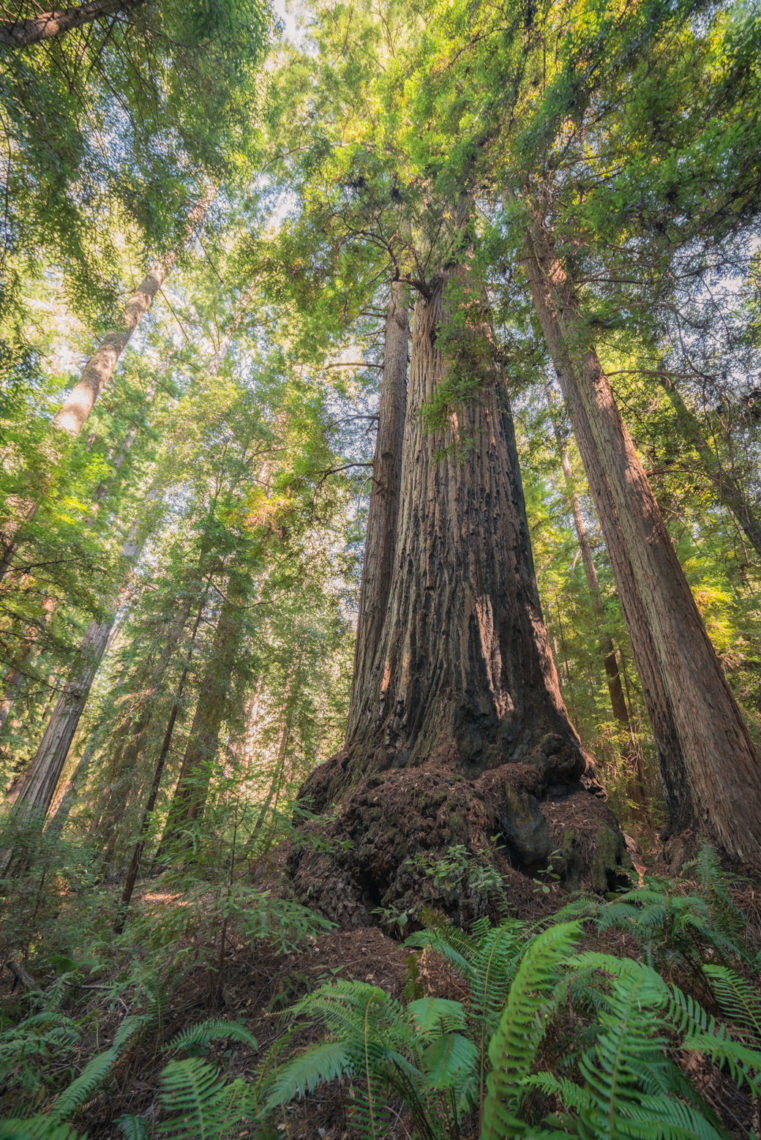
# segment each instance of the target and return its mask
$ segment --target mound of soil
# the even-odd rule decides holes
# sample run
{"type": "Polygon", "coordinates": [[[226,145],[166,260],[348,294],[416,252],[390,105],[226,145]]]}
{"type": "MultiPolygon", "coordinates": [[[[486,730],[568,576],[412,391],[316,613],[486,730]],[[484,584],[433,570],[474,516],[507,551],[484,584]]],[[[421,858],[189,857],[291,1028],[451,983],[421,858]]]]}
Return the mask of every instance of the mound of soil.
{"type": "Polygon", "coordinates": [[[517,915],[535,909],[537,892],[550,882],[602,892],[616,887],[629,861],[623,835],[592,782],[579,779],[577,757],[548,738],[530,763],[501,765],[471,780],[455,766],[429,765],[388,769],[371,775],[347,793],[329,810],[330,793],[340,775],[340,755],[312,773],[301,798],[323,814],[302,826],[301,841],[290,854],[289,869],[297,896],[307,905],[336,921],[344,929],[364,927],[382,921],[412,926],[425,908],[435,909],[465,927],[482,915],[492,915],[506,908],[517,915]]]}

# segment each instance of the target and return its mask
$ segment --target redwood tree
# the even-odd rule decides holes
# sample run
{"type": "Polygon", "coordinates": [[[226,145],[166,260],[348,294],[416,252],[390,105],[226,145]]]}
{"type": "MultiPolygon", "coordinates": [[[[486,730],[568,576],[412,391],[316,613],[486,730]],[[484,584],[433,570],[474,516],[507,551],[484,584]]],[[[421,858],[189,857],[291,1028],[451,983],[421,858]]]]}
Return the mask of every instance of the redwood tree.
{"type": "MultiPolygon", "coordinates": [[[[419,881],[412,890],[411,860],[464,843],[472,851],[485,851],[490,836],[498,835],[502,872],[542,868],[553,847],[563,846],[564,874],[604,887],[620,852],[620,836],[610,813],[581,785],[589,767],[563,703],[540,609],[509,404],[481,294],[462,268],[448,268],[427,282],[415,308],[394,567],[383,630],[373,664],[355,690],[355,718],[344,751],[311,774],[301,797],[317,809],[341,799],[338,818],[328,827],[332,834],[352,840],[350,858],[306,852],[294,861],[297,887],[303,896],[346,923],[366,921],[369,902],[398,906],[426,890],[419,881]],[[468,386],[468,398],[450,396],[468,386]]],[[[451,897],[436,900],[464,917],[464,880],[451,897]]]]}
{"type": "Polygon", "coordinates": [[[352,732],[357,716],[359,695],[366,687],[383,629],[393,571],[400,492],[402,449],[406,405],[409,325],[404,286],[395,281],[391,287],[385,328],[383,369],[369,509],[365,543],[348,731],[352,732]]]}
{"type": "Polygon", "coordinates": [[[610,384],[588,335],[576,289],[542,219],[543,212],[537,207],[527,233],[526,271],[534,303],[566,400],[608,548],[658,746],[671,829],[694,828],[713,838],[723,850],[744,861],[761,866],[761,768],[750,734],[727,682],[667,532],[645,471],[618,409],[610,384]]]}

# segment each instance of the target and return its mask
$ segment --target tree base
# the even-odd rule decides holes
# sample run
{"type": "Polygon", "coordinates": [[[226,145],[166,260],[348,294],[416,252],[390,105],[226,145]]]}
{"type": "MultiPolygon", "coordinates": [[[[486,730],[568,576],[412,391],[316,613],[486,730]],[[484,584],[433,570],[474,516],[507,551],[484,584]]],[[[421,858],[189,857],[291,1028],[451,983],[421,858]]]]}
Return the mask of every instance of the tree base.
{"type": "Polygon", "coordinates": [[[347,790],[331,811],[327,811],[347,758],[342,753],[313,772],[302,791],[302,801],[323,815],[301,827],[302,841],[292,853],[289,868],[298,898],[347,929],[383,922],[414,926],[425,907],[441,912],[464,927],[479,917],[525,907],[527,894],[540,893],[548,883],[559,882],[570,888],[603,892],[620,885],[629,861],[618,822],[599,796],[595,782],[579,773],[578,754],[557,737],[546,737],[529,764],[504,764],[471,779],[454,767],[437,764],[395,768],[368,775],[362,783],[347,790]]]}

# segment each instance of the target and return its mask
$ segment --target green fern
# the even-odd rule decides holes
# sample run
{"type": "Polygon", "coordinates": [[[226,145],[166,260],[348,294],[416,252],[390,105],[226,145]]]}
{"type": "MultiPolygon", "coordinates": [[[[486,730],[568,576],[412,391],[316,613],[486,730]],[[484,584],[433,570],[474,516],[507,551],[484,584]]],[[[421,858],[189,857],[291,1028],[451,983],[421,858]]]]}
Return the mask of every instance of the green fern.
{"type": "Polygon", "coordinates": [[[226,1082],[217,1069],[199,1058],[170,1061],[161,1073],[159,1101],[161,1108],[162,1118],[156,1129],[156,1135],[171,1140],[219,1140],[235,1131],[245,1110],[244,1081],[226,1082]]]}
{"type": "Polygon", "coordinates": [[[0,1121],[0,1140],[86,1140],[67,1124],[58,1122],[47,1116],[37,1116],[24,1120],[19,1119],[0,1121]]]}
{"type": "Polygon", "coordinates": [[[612,926],[626,929],[642,943],[648,965],[665,965],[679,959],[698,970],[708,948],[724,961],[736,958],[750,961],[746,940],[746,923],[743,915],[732,899],[729,889],[731,878],[722,871],[717,856],[711,848],[704,847],[696,859],[685,867],[684,874],[695,873],[699,893],[694,892],[694,883],[690,882],[690,892],[685,891],[685,884],[657,878],[648,878],[644,885],[624,894],[600,910],[597,921],[601,931],[612,926]]]}
{"type": "Polygon", "coordinates": [[[413,1036],[412,1026],[405,1017],[403,1007],[378,987],[363,983],[340,980],[322,987],[295,1005],[292,1011],[296,1016],[301,1014],[323,1025],[331,1038],[321,1046],[312,1046],[298,1054],[282,1067],[267,1097],[264,1109],[269,1112],[292,1098],[340,1075],[352,1078],[355,1093],[354,1122],[359,1131],[372,1138],[380,1137],[391,1127],[386,1092],[402,1084],[415,1102],[417,1089],[422,1082],[422,1073],[409,1059],[413,1036]]]}
{"type": "Polygon", "coordinates": [[[127,1115],[119,1118],[116,1122],[125,1140],[148,1140],[148,1128],[146,1118],[133,1115],[127,1115]]]}
{"type": "Polygon", "coordinates": [[[270,1112],[298,1097],[302,1097],[315,1089],[322,1083],[327,1083],[343,1075],[352,1075],[353,1065],[351,1055],[343,1040],[332,1040],[308,1046],[279,1068],[276,1077],[270,1086],[264,1112],[270,1112]]]}
{"type": "Polygon", "coordinates": [[[57,1099],[51,1112],[53,1119],[60,1121],[67,1120],[84,1104],[90,1099],[109,1074],[118,1056],[118,1049],[112,1048],[92,1058],[81,1073],[57,1099]]]}
{"type": "Polygon", "coordinates": [[[422,1137],[434,1138],[447,1135],[472,1105],[478,1054],[466,1031],[466,1015],[461,1003],[435,998],[424,998],[413,1002],[406,1008],[376,986],[342,980],[320,988],[293,1007],[291,1013],[322,1025],[328,1036],[324,1042],[308,1046],[278,1068],[267,1091],[262,1119],[295,1097],[305,1095],[322,1083],[341,1077],[351,1081],[352,1124],[359,1134],[372,1140],[388,1135],[394,1123],[389,1104],[395,1100],[405,1103],[422,1137]]]}
{"type": "Polygon", "coordinates": [[[757,1042],[761,1045],[761,994],[749,981],[727,967],[714,964],[705,964],[702,971],[707,978],[724,1015],[750,1033],[757,1042]]]}
{"type": "MultiPolygon", "coordinates": [[[[321,1083],[338,1079],[351,1081],[352,1121],[359,1135],[377,1140],[391,1128],[382,1108],[395,1101],[403,1103],[413,1120],[416,1137],[438,1140],[461,1137],[464,1118],[479,1102],[480,1077],[487,1059],[491,1064],[481,1111],[481,1140],[557,1140],[560,1136],[596,1140],[726,1140],[726,1132],[673,1058],[675,1050],[699,1050],[755,1095],[761,1091],[761,1053],[730,1039],[725,1026],[648,964],[595,952],[573,953],[591,909],[585,903],[577,921],[550,924],[538,934],[514,919],[493,927],[480,920],[468,935],[439,922],[409,938],[406,945],[434,949],[465,979],[471,992],[464,1002],[425,996],[403,1006],[375,986],[341,980],[304,998],[290,1011],[297,1024],[303,1017],[322,1026],[327,1039],[299,1052],[276,1071],[267,1088],[263,1123],[292,1098],[310,1093],[321,1083]],[[557,1073],[533,1072],[542,1042],[559,1006],[567,1001],[575,1013],[572,1038],[563,1038],[557,1073]],[[556,1098],[563,1109],[536,1124],[542,1106],[537,1096],[556,1098]]],[[[711,965],[704,969],[726,1012],[748,1033],[755,1032],[759,996],[751,985],[724,967],[711,965]]],[[[628,896],[614,921],[624,914],[653,933],[663,906],[683,932],[692,929],[680,901],[675,907],[657,889],[635,903],[628,896]]]]}
{"type": "Polygon", "coordinates": [[[718,1038],[708,1034],[697,1034],[685,1038],[682,1046],[686,1049],[695,1050],[704,1054],[721,1067],[726,1067],[737,1085],[747,1084],[755,1097],[761,1095],[761,1052],[726,1038],[718,1038]]]}
{"type": "Polygon", "coordinates": [[[526,1126],[516,1118],[523,1095],[523,1084],[535,1059],[537,1050],[547,1027],[547,1015],[553,1004],[552,994],[556,987],[561,966],[581,936],[582,929],[579,921],[553,926],[543,932],[529,945],[520,962],[498,1027],[489,1044],[488,1055],[492,1065],[487,1081],[487,1093],[482,1116],[482,1140],[499,1140],[502,1136],[522,1134],[526,1126]]]}
{"type": "MultiPolygon", "coordinates": [[[[584,953],[569,961],[569,967],[588,976],[591,972],[608,979],[600,993],[603,999],[595,1026],[595,1044],[583,1053],[578,1064],[579,1083],[546,1072],[527,1077],[523,1087],[538,1089],[561,1100],[566,1110],[559,1118],[568,1134],[587,1140],[671,1140],[724,1140],[726,1134],[670,1055],[673,1039],[687,1029],[706,1029],[705,1039],[720,1053],[730,1043],[720,1035],[722,1030],[699,1005],[665,982],[655,970],[645,964],[601,954],[584,953]]],[[[697,1038],[684,1040],[683,1048],[693,1048],[697,1038]]],[[[736,1063],[747,1062],[748,1058],[735,1056],[736,1063]]],[[[515,1136],[534,1134],[516,1131],[515,1136]]]]}
{"type": "Polygon", "coordinates": [[[253,1050],[258,1050],[258,1045],[255,1037],[245,1026],[237,1022],[227,1021],[220,1019],[213,1018],[187,1027],[172,1038],[165,1048],[169,1052],[186,1051],[190,1049],[207,1048],[213,1041],[221,1039],[230,1039],[238,1041],[248,1046],[253,1050]]]}

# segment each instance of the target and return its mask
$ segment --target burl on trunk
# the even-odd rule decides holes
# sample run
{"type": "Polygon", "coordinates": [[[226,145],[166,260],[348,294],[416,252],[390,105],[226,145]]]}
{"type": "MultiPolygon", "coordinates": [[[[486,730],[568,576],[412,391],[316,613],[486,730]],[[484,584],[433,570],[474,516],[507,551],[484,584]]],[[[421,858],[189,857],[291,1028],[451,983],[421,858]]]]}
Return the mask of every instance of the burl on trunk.
{"type": "Polygon", "coordinates": [[[300,798],[322,817],[308,824],[291,866],[297,891],[305,901],[346,925],[366,924],[377,907],[397,912],[433,905],[465,923],[490,908],[490,892],[478,884],[500,882],[525,894],[524,873],[536,873],[549,863],[567,880],[604,889],[613,881],[625,848],[613,815],[591,791],[590,766],[566,713],[540,610],[510,409],[481,295],[469,291],[463,271],[452,271],[437,278],[415,308],[393,576],[383,631],[365,675],[344,749],[308,777],[300,798]],[[451,882],[431,870],[442,857],[464,868],[451,882]],[[311,833],[318,833],[329,845],[310,843],[311,833]],[[484,864],[497,874],[483,876],[484,864]]]}

